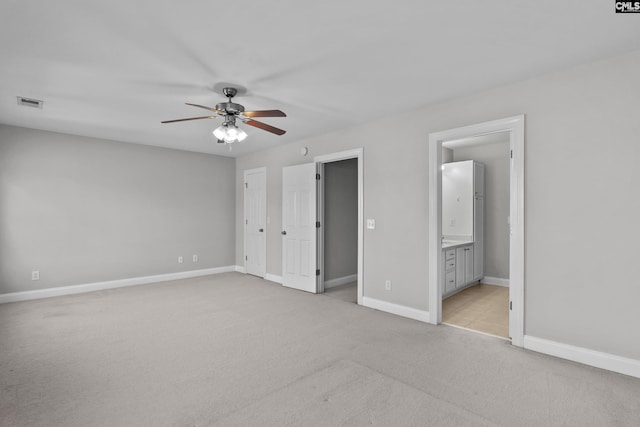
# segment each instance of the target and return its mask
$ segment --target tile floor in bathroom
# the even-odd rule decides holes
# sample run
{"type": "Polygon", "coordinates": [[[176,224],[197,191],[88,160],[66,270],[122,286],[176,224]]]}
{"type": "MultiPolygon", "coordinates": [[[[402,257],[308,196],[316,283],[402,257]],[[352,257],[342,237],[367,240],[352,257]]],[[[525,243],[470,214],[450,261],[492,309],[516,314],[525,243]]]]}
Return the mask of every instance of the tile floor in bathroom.
{"type": "Polygon", "coordinates": [[[509,338],[509,313],[508,309],[509,299],[509,288],[505,287],[480,283],[464,290],[444,300],[442,306],[442,322],[506,338],[509,338]]]}

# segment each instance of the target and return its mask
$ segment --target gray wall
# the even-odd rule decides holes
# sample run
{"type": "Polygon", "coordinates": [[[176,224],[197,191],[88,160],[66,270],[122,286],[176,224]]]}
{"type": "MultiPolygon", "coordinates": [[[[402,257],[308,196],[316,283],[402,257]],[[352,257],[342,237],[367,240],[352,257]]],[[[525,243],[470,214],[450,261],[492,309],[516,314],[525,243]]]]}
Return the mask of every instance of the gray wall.
{"type": "Polygon", "coordinates": [[[358,205],[357,158],[324,164],[324,175],[325,202],[324,209],[325,217],[324,221],[325,245],[325,281],[357,274],[358,205]]]}
{"type": "Polygon", "coordinates": [[[484,238],[485,242],[484,249],[484,276],[509,279],[509,231],[508,218],[509,214],[510,156],[510,149],[509,142],[504,142],[456,148],[453,151],[454,161],[475,160],[485,164],[485,204],[484,238]]]}
{"type": "Polygon", "coordinates": [[[233,265],[235,240],[233,225],[235,221],[234,160],[210,155],[102,140],[0,125],[0,293],[14,292],[223,266],[233,265]],[[40,270],[40,281],[31,281],[31,270],[40,270]],[[191,256],[199,254],[199,262],[193,264],[191,256]],[[178,255],[184,256],[184,264],[177,264],[178,255]]]}
{"type": "MultiPolygon", "coordinates": [[[[364,147],[364,217],[376,219],[376,230],[364,230],[364,290],[365,296],[428,311],[428,133],[526,113],[525,288],[525,334],[640,360],[640,340],[633,340],[640,317],[636,305],[640,298],[640,263],[636,262],[640,237],[640,198],[634,196],[640,173],[637,163],[640,158],[640,122],[630,113],[640,110],[640,85],[623,83],[635,81],[640,73],[640,51],[630,54],[517,83],[420,109],[398,117],[389,116],[366,125],[346,129],[237,158],[236,204],[242,201],[242,170],[263,166],[268,168],[268,211],[271,221],[267,242],[268,257],[267,272],[281,276],[281,240],[282,166],[311,162],[313,156],[358,147],[364,147]],[[394,120],[403,123],[403,139],[389,140],[385,135],[394,120]],[[393,279],[393,290],[385,291],[383,281],[393,279]],[[299,149],[308,146],[311,155],[302,158],[299,149]],[[613,242],[615,236],[624,236],[623,240],[613,242]]],[[[237,204],[236,239],[236,263],[242,265],[242,206],[237,204]]]]}

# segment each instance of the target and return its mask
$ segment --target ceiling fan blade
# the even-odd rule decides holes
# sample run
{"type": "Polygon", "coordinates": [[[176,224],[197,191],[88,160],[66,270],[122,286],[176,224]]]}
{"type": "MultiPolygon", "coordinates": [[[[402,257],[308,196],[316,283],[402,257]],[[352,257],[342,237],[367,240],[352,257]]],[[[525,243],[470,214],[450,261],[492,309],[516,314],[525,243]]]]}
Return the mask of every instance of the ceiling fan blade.
{"type": "Polygon", "coordinates": [[[283,135],[286,131],[283,130],[269,125],[261,122],[249,119],[243,122],[251,126],[256,127],[269,132],[273,133],[277,135],[283,135]]]}
{"type": "Polygon", "coordinates": [[[200,117],[194,117],[181,119],[169,120],[160,122],[163,123],[171,123],[185,121],[193,120],[206,119],[213,119],[217,117],[215,116],[202,116],[200,117]]]}
{"type": "Polygon", "coordinates": [[[285,113],[279,110],[259,110],[257,111],[245,111],[243,114],[248,117],[286,117],[285,113]]]}
{"type": "Polygon", "coordinates": [[[189,103],[185,103],[186,105],[193,106],[211,111],[216,113],[220,115],[224,115],[225,113],[222,111],[218,110],[214,108],[196,104],[189,103]]]}

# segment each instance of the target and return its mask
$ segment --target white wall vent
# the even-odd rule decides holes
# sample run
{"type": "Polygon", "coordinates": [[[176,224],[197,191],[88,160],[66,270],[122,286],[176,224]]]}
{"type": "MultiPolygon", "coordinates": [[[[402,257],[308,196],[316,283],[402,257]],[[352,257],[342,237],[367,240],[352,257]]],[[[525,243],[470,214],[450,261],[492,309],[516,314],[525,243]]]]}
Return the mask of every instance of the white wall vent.
{"type": "Polygon", "coordinates": [[[18,105],[27,106],[35,108],[42,108],[43,104],[43,100],[32,99],[19,96],[18,95],[17,100],[18,105]]]}

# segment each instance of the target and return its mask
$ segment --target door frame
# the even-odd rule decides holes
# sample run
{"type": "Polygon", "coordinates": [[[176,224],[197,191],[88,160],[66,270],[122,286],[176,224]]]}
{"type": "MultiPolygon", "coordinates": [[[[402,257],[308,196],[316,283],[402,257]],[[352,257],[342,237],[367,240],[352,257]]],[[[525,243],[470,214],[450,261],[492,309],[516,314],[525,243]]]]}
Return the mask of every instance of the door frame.
{"type": "Polygon", "coordinates": [[[248,175],[261,172],[264,173],[264,181],[263,194],[265,203],[264,210],[264,216],[263,220],[264,226],[264,238],[261,250],[264,256],[265,270],[265,274],[261,277],[265,278],[266,274],[267,255],[266,246],[268,228],[267,219],[267,167],[260,167],[258,168],[244,170],[243,177],[243,185],[245,185],[245,189],[243,189],[243,213],[245,221],[243,225],[243,234],[244,240],[243,245],[245,256],[245,258],[243,266],[245,275],[247,274],[247,270],[246,266],[247,262],[246,258],[248,238],[247,227],[247,192],[245,192],[248,175]]]}
{"type": "Polygon", "coordinates": [[[318,260],[317,264],[320,271],[317,287],[319,293],[324,292],[324,189],[323,180],[324,164],[342,160],[357,159],[358,199],[358,231],[357,254],[357,302],[360,306],[364,295],[363,278],[363,229],[364,225],[363,212],[363,189],[364,185],[363,180],[363,148],[356,148],[356,149],[316,156],[313,159],[322,178],[318,181],[318,191],[317,195],[318,201],[318,219],[321,225],[318,229],[318,234],[317,239],[318,245],[317,256],[318,260]]]}
{"type": "Polygon", "coordinates": [[[442,170],[442,144],[447,141],[468,138],[500,132],[509,132],[511,155],[510,182],[510,249],[509,271],[510,283],[509,291],[511,311],[509,316],[511,341],[513,346],[523,347],[525,298],[524,279],[524,252],[525,248],[524,209],[525,194],[524,179],[524,137],[525,115],[510,117],[442,131],[429,134],[429,276],[428,280],[429,292],[429,322],[436,325],[442,323],[442,285],[444,272],[442,266],[442,170]]]}

